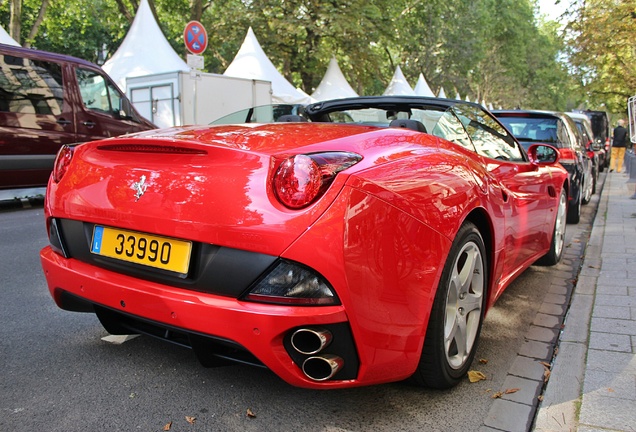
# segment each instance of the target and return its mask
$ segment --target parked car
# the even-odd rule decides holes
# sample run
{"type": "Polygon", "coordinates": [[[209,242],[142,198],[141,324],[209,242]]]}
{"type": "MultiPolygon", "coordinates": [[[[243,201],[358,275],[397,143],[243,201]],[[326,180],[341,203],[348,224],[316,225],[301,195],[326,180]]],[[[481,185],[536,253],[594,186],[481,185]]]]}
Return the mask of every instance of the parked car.
{"type": "Polygon", "coordinates": [[[593,186],[592,193],[596,193],[596,189],[599,172],[603,171],[603,166],[605,158],[605,148],[593,138],[593,133],[591,127],[591,123],[589,119],[585,114],[579,113],[566,113],[574,122],[583,140],[588,156],[592,162],[592,168],[593,186]]]}
{"type": "Polygon", "coordinates": [[[607,112],[603,111],[586,110],[582,112],[590,118],[594,139],[598,143],[604,148],[606,157],[604,163],[604,168],[609,168],[610,164],[611,154],[610,147],[611,149],[611,136],[610,123],[607,112]]]}
{"type": "Polygon", "coordinates": [[[545,111],[497,110],[492,112],[512,133],[521,143],[525,147],[538,143],[547,143],[556,147],[560,154],[559,160],[569,173],[571,189],[569,193],[568,210],[568,215],[567,219],[569,223],[579,223],[580,217],[581,205],[590,202],[593,188],[592,171],[592,164],[587,154],[583,140],[571,118],[562,113],[545,111]]]}
{"type": "Polygon", "coordinates": [[[45,186],[52,169],[55,156],[62,145],[99,139],[151,129],[156,127],[139,115],[124,95],[101,68],[89,62],[73,57],[41,51],[0,44],[0,189],[45,186]]]}
{"type": "Polygon", "coordinates": [[[235,125],[178,127],[61,148],[49,185],[44,209],[50,244],[41,251],[41,260],[51,295],[62,310],[94,312],[108,332],[116,334],[144,333],[192,348],[206,367],[231,361],[268,367],[285,381],[296,386],[327,389],[376,384],[411,378],[415,383],[440,388],[453,386],[466,375],[474,357],[485,313],[515,277],[535,262],[551,266],[560,260],[564,244],[568,178],[556,148],[544,144],[530,145],[527,150],[492,116],[477,104],[445,99],[411,97],[363,97],[315,103],[294,114],[283,114],[277,123],[253,123],[254,109],[246,110],[235,125]]]}

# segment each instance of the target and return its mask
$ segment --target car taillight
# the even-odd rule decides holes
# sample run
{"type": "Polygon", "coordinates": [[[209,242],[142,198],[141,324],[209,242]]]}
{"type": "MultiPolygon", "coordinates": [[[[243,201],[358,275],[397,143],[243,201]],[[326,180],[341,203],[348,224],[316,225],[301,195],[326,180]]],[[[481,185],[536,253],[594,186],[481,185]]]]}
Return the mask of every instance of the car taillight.
{"type": "Polygon", "coordinates": [[[290,261],[280,261],[245,295],[244,300],[267,303],[308,306],[338,305],[339,301],[332,288],[324,278],[313,270],[290,261]]]}
{"type": "Polygon", "coordinates": [[[559,148],[559,161],[562,163],[570,164],[574,164],[577,158],[574,150],[569,148],[559,148]]]}
{"type": "Polygon", "coordinates": [[[53,172],[53,178],[56,183],[59,183],[66,172],[73,156],[73,149],[67,145],[63,145],[58,152],[55,160],[53,172]]]}
{"type": "Polygon", "coordinates": [[[286,159],[280,164],[273,180],[274,191],[278,199],[282,204],[291,209],[300,209],[307,206],[316,200],[328,187],[339,172],[359,162],[363,158],[355,153],[343,152],[324,152],[326,153],[304,154],[292,156],[286,159]]]}

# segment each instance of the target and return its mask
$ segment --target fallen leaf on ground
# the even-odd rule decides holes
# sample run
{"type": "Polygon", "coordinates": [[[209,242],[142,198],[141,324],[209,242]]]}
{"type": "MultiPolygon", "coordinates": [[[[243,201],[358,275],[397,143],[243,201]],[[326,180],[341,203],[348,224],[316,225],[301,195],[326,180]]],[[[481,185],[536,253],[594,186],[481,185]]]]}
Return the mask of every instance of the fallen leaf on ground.
{"type": "Polygon", "coordinates": [[[248,408],[246,414],[247,416],[251,418],[255,418],[256,416],[256,415],[252,410],[248,408]]]}
{"type": "Polygon", "coordinates": [[[549,363],[541,361],[540,364],[544,366],[547,369],[551,369],[551,365],[549,363]]]}
{"type": "Polygon", "coordinates": [[[469,371],[468,374],[468,378],[471,383],[474,383],[483,380],[487,380],[486,375],[479,371],[469,371]]]}
{"type": "Polygon", "coordinates": [[[169,431],[171,429],[172,423],[171,421],[169,422],[163,427],[163,431],[169,431]]]}
{"type": "Polygon", "coordinates": [[[551,373],[551,371],[546,369],[544,372],[544,382],[547,382],[549,380],[551,373]]]}
{"type": "Polygon", "coordinates": [[[506,394],[510,394],[518,392],[521,389],[519,388],[510,388],[512,389],[507,389],[503,392],[506,394]]]}
{"type": "Polygon", "coordinates": [[[191,424],[194,424],[196,420],[196,417],[192,416],[185,416],[186,421],[191,424]]]}
{"type": "Polygon", "coordinates": [[[544,397],[543,395],[539,395],[537,398],[540,402],[543,401],[544,397]]]}
{"type": "Polygon", "coordinates": [[[607,392],[613,393],[614,391],[614,389],[610,388],[606,389],[609,391],[607,392]]]}
{"type": "Polygon", "coordinates": [[[479,359],[479,363],[483,364],[487,364],[488,363],[488,359],[487,359],[481,358],[483,359],[479,359]]]}
{"type": "Polygon", "coordinates": [[[495,393],[492,396],[492,398],[501,398],[503,396],[503,392],[500,391],[495,393]]]}

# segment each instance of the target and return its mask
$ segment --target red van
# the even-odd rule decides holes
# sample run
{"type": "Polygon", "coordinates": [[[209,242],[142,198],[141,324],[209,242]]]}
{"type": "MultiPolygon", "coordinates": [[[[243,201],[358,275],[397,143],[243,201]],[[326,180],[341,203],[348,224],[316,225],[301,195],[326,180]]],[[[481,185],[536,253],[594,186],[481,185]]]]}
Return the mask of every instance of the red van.
{"type": "Polygon", "coordinates": [[[63,144],[83,142],[156,128],[153,124],[138,114],[126,97],[100,67],[75,57],[0,44],[0,189],[43,186],[47,184],[56,153],[63,144]]]}

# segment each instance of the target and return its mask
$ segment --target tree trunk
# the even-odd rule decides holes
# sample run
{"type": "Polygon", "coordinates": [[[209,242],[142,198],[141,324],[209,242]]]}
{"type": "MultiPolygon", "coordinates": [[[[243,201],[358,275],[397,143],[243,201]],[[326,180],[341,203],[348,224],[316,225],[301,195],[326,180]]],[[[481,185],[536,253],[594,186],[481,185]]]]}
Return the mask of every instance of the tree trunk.
{"type": "Polygon", "coordinates": [[[134,19],[134,14],[130,12],[122,0],[116,0],[117,5],[120,12],[126,19],[129,23],[132,23],[134,19]]]}
{"type": "Polygon", "coordinates": [[[193,21],[201,21],[203,13],[211,6],[212,2],[211,0],[206,1],[202,0],[190,0],[191,7],[191,11],[190,20],[193,21]]]}
{"type": "Polygon", "coordinates": [[[40,26],[44,18],[47,6],[48,6],[49,0],[42,0],[42,4],[37,17],[25,42],[24,47],[28,48],[31,47],[32,43],[37,35],[40,26]]]}
{"type": "Polygon", "coordinates": [[[10,0],[10,17],[9,34],[16,42],[20,43],[21,39],[20,35],[21,31],[21,18],[22,0],[10,0]]]}

